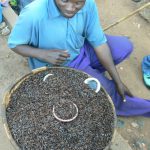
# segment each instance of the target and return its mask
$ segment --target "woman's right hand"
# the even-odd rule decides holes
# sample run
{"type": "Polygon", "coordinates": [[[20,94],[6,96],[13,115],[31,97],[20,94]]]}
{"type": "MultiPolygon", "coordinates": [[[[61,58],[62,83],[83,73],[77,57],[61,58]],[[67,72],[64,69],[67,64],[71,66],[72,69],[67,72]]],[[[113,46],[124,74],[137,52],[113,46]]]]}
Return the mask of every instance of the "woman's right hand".
{"type": "Polygon", "coordinates": [[[70,55],[68,52],[69,51],[63,50],[43,50],[45,51],[41,51],[40,55],[39,53],[39,58],[44,61],[50,63],[54,65],[60,65],[66,61],[68,57],[69,59],[70,55]]]}

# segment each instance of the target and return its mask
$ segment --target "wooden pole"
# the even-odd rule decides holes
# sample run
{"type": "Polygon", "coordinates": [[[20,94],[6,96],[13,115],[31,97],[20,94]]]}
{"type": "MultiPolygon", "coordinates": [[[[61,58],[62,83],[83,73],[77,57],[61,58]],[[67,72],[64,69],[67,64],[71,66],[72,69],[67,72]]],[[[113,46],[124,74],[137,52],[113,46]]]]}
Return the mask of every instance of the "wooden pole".
{"type": "Polygon", "coordinates": [[[105,31],[116,25],[125,20],[134,15],[145,8],[149,6],[150,6],[150,2],[147,3],[136,10],[127,15],[127,16],[120,19],[116,22],[104,28],[104,32],[105,31]]]}

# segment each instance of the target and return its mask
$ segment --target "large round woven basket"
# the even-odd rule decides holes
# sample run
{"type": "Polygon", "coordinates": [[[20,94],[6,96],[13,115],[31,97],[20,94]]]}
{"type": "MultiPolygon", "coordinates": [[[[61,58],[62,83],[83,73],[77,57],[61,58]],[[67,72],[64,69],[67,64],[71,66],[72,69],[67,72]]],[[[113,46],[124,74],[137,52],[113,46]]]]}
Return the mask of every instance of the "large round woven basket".
{"type": "MultiPolygon", "coordinates": [[[[8,138],[13,146],[15,150],[24,149],[28,149],[26,148],[20,148],[20,146],[15,138],[15,137],[10,129],[9,121],[8,118],[13,120],[15,118],[11,118],[6,115],[11,114],[7,111],[11,109],[10,103],[11,103],[12,96],[23,84],[27,80],[32,76],[33,77],[44,72],[45,78],[43,81],[47,78],[51,78],[51,75],[55,74],[55,72],[59,73],[59,70],[63,70],[63,76],[61,77],[65,76],[65,72],[69,72],[75,75],[76,77],[76,74],[80,74],[79,79],[82,74],[86,78],[91,78],[91,76],[81,71],[65,67],[51,67],[53,68],[41,67],[43,68],[36,69],[31,72],[23,77],[12,86],[9,89],[6,93],[3,100],[2,107],[3,124],[8,138]]],[[[77,106],[73,103],[78,103],[78,100],[73,102],[70,101],[72,103],[77,115],[74,115],[73,119],[61,119],[61,117],[56,116],[56,113],[54,116],[54,108],[53,108],[49,111],[51,111],[53,115],[52,116],[51,125],[52,123],[54,128],[53,130],[58,130],[57,135],[60,129],[56,128],[58,124],[58,128],[61,126],[61,130],[63,128],[69,128],[67,133],[69,134],[69,132],[72,128],[74,137],[81,133],[83,129],[82,128],[89,128],[91,129],[89,125],[85,125],[88,119],[84,120],[84,118],[88,117],[89,114],[82,116],[82,112],[84,109],[84,104],[85,102],[82,103],[82,110],[78,104],[77,105],[77,106]],[[80,130],[79,132],[76,126],[82,122],[82,118],[84,121],[84,125],[81,125],[80,130]]],[[[107,103],[109,103],[109,112],[111,109],[111,114],[113,114],[112,123],[113,128],[111,131],[111,137],[105,145],[106,146],[102,149],[105,150],[109,149],[109,148],[113,141],[114,140],[116,123],[116,115],[114,106],[112,101],[110,97],[101,85],[101,89],[106,96],[107,98],[107,103]]],[[[63,147],[63,149],[69,150],[70,149],[78,149],[80,150],[85,149],[89,150],[93,148],[88,147],[88,144],[86,147],[81,145],[80,147],[75,147],[79,145],[77,142],[74,147],[75,148],[69,148],[63,147]]],[[[53,143],[57,148],[53,147],[45,148],[46,149],[58,149],[57,145],[58,145],[58,143],[56,144],[55,145],[53,140],[52,144],[53,143]]],[[[92,92],[96,94],[100,92],[96,92],[87,85],[85,85],[89,87],[89,93],[93,91],[95,92],[92,92]]],[[[86,138],[88,136],[84,132],[81,138],[83,141],[84,134],[86,138]]],[[[101,138],[100,133],[96,134],[94,137],[99,136],[96,138],[101,138]]],[[[92,105],[91,103],[91,108],[85,105],[86,109],[92,109],[92,105]]],[[[68,137],[69,136],[64,137],[62,136],[65,136],[61,133],[62,134],[58,135],[63,137],[62,139],[68,137]]],[[[90,124],[94,124],[92,118],[90,124]]],[[[103,150],[98,147],[95,148],[98,150],[103,150]]],[[[104,124],[100,127],[105,128],[105,124],[104,124]]],[[[75,84],[79,84],[74,82],[74,86],[75,88],[75,84]]],[[[98,127],[97,123],[94,125],[98,127]]],[[[60,143],[64,143],[59,141],[59,144],[61,145],[60,143]]],[[[93,135],[95,133],[88,133],[91,134],[93,135]]],[[[22,94],[24,93],[20,93],[20,97],[22,94]]],[[[96,116],[95,118],[99,117],[100,116],[96,116]]],[[[32,148],[33,150],[37,148],[32,148]]],[[[97,101],[101,101],[99,100],[94,100],[97,101]]],[[[72,80],[70,79],[68,78],[68,80],[72,80]]],[[[95,104],[93,104],[94,106],[95,108],[95,104]]],[[[95,110],[93,111],[97,111],[99,110],[95,110]]],[[[107,120],[107,116],[105,119],[107,120]]],[[[60,149],[62,149],[60,145],[60,149]]],[[[43,148],[39,148],[39,150],[41,149],[43,148]]],[[[65,142],[67,142],[70,140],[66,139],[69,140],[65,142]]],[[[49,82],[48,79],[47,82],[49,82]]],[[[91,116],[91,111],[90,114],[91,116]]],[[[72,133],[71,131],[70,134],[72,133]]],[[[68,135],[71,136],[73,135],[68,135]]]]}

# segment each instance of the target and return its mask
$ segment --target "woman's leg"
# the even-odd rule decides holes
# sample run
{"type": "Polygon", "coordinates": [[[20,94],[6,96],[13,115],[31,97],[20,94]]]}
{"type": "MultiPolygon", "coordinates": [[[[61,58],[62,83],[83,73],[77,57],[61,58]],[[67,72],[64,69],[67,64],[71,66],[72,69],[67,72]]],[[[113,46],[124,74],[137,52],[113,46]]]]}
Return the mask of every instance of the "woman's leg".
{"type": "MultiPolygon", "coordinates": [[[[150,101],[143,99],[135,97],[132,97],[126,96],[127,103],[122,102],[122,100],[120,96],[117,91],[114,81],[107,78],[106,78],[102,72],[105,71],[105,70],[101,64],[99,62],[96,56],[92,47],[91,47],[87,42],[81,50],[81,53],[78,58],[75,59],[69,66],[76,69],[81,70],[87,73],[96,78],[100,81],[102,85],[111,97],[115,106],[117,114],[117,115],[126,116],[135,116],[140,115],[148,117],[150,117],[150,101]]],[[[129,43],[129,40],[123,37],[113,36],[107,36],[108,42],[108,44],[110,48],[114,62],[117,64],[127,58],[132,51],[132,45],[130,41],[129,43]]]]}
{"type": "MultiPolygon", "coordinates": [[[[124,116],[141,116],[150,117],[150,101],[140,98],[136,97],[132,97],[126,96],[126,98],[127,102],[123,102],[122,99],[118,93],[116,89],[116,88],[115,84],[113,80],[109,80],[109,79],[105,77],[105,75],[98,70],[96,69],[94,69],[90,66],[88,66],[81,71],[83,71],[98,79],[102,85],[105,89],[112,99],[113,102],[116,109],[116,111],[117,115],[124,116]]],[[[81,69],[79,68],[78,68],[79,70],[81,69]]]]}
{"type": "MultiPolygon", "coordinates": [[[[110,49],[115,66],[116,65],[123,61],[124,60],[130,55],[133,50],[133,46],[131,42],[128,38],[121,36],[114,36],[106,35],[107,41],[107,43],[110,49]]],[[[106,71],[105,70],[104,67],[100,64],[98,59],[92,47],[90,48],[89,48],[87,54],[90,59],[91,65],[93,68],[97,68],[98,69],[102,72],[106,71]]]]}
{"type": "MultiPolygon", "coordinates": [[[[133,45],[132,44],[126,37],[118,36],[114,36],[106,35],[107,39],[107,43],[110,48],[115,65],[119,64],[121,62],[128,57],[131,53],[133,49],[133,45]]],[[[71,67],[76,68],[80,68],[84,69],[85,67],[90,65],[91,66],[94,68],[99,69],[100,72],[104,72],[105,70],[103,66],[100,63],[98,59],[92,46],[86,41],[83,47],[80,52],[80,55],[68,65],[71,67]]]]}

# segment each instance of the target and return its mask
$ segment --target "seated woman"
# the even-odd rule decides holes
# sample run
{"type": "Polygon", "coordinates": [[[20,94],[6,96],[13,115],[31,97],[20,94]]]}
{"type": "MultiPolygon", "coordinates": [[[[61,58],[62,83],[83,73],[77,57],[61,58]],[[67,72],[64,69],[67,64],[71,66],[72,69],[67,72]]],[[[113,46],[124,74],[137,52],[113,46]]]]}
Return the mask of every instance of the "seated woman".
{"type": "Polygon", "coordinates": [[[29,65],[31,69],[33,69],[45,66],[65,66],[77,69],[85,72],[98,79],[111,97],[116,109],[117,115],[128,116],[135,116],[140,115],[150,117],[150,101],[137,97],[133,97],[129,90],[123,83],[120,78],[115,66],[127,58],[131,53],[133,49],[132,43],[125,37],[119,36],[115,36],[105,35],[100,24],[97,7],[94,0],[36,0],[24,8],[21,13],[17,22],[9,38],[8,43],[9,47],[15,52],[21,55],[29,58],[29,65]],[[103,74],[107,70],[113,80],[110,80],[103,74]]]}

